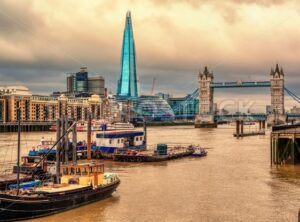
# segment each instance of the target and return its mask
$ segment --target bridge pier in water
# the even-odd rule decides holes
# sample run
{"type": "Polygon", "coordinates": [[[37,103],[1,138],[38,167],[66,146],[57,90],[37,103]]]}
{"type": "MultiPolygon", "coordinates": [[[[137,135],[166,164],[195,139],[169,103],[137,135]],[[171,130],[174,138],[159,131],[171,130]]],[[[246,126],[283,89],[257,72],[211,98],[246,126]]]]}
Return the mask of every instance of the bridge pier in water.
{"type": "Polygon", "coordinates": [[[265,120],[259,120],[258,122],[259,126],[259,130],[258,131],[250,132],[244,132],[244,120],[236,120],[236,132],[232,135],[237,138],[241,137],[250,136],[261,135],[265,135],[265,120]]]}

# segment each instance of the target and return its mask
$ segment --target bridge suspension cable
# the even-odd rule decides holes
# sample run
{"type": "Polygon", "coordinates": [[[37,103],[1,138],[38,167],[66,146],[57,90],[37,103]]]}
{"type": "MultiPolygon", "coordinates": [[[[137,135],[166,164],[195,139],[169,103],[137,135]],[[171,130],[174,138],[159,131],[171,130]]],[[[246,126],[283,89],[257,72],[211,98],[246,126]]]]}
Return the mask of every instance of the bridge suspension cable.
{"type": "Polygon", "coordinates": [[[194,92],[186,97],[185,100],[179,103],[175,106],[173,108],[174,113],[182,108],[186,107],[188,105],[196,99],[198,98],[199,94],[199,89],[196,89],[194,92]]]}
{"type": "Polygon", "coordinates": [[[300,103],[300,97],[299,97],[294,93],[289,90],[290,89],[285,88],[284,89],[288,94],[289,95],[297,102],[300,103]]]}

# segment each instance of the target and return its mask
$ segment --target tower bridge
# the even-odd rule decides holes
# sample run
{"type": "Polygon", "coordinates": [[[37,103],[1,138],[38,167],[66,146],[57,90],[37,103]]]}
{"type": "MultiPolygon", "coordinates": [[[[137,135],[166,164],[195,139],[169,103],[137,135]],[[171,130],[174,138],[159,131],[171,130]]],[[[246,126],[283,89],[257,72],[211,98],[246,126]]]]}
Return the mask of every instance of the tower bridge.
{"type": "MultiPolygon", "coordinates": [[[[199,114],[195,120],[195,126],[200,128],[203,127],[216,127],[219,119],[224,118],[230,118],[234,119],[241,118],[245,119],[250,117],[254,119],[259,121],[267,119],[268,123],[282,123],[286,122],[287,116],[285,113],[284,104],[284,73],[282,68],[279,68],[277,63],[275,69],[271,68],[270,76],[268,81],[252,81],[220,82],[214,82],[214,77],[213,73],[209,71],[207,67],[205,67],[203,72],[199,74],[199,114]],[[259,87],[263,87],[270,88],[270,96],[272,113],[268,115],[258,115],[253,114],[245,116],[241,115],[229,116],[225,116],[215,115],[214,104],[214,90],[222,88],[247,88],[252,87],[250,88],[259,87]]],[[[300,98],[295,97],[295,99],[299,99],[300,98]]]]}

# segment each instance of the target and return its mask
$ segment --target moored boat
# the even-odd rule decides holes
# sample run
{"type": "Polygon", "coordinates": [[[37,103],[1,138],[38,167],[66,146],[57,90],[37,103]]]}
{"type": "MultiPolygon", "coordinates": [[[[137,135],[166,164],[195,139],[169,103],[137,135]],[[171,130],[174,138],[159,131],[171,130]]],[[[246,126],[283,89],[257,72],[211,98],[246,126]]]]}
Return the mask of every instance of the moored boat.
{"type": "MultiPolygon", "coordinates": [[[[54,161],[56,157],[56,152],[57,152],[56,148],[52,148],[54,141],[50,140],[51,141],[43,141],[38,145],[29,150],[28,155],[30,157],[35,157],[42,156],[46,154],[47,154],[47,159],[51,161],[54,161]]],[[[76,149],[78,158],[81,159],[82,159],[86,158],[86,154],[87,144],[83,141],[79,141],[77,144],[76,149]]],[[[71,159],[72,153],[72,148],[71,150],[72,144],[71,140],[68,144],[69,144],[70,149],[69,155],[71,159]]]]}
{"type": "MultiPolygon", "coordinates": [[[[18,140],[17,173],[16,182],[18,183],[9,186],[10,190],[0,191],[0,221],[14,221],[35,218],[57,213],[74,208],[109,197],[116,189],[121,182],[116,174],[104,172],[104,164],[84,163],[86,164],[77,164],[76,149],[77,133],[74,121],[68,129],[67,124],[69,124],[67,117],[57,121],[57,140],[47,152],[41,158],[36,164],[37,166],[45,161],[56,145],[57,150],[56,154],[55,171],[55,176],[56,184],[50,180],[33,180],[29,182],[22,183],[21,179],[20,148],[20,109],[18,109],[18,140]],[[68,135],[72,130],[72,141],[74,141],[72,161],[72,165],[68,164],[68,142],[69,140],[68,135]],[[64,143],[59,144],[62,140],[64,143]],[[65,125],[67,127],[61,127],[65,125]]],[[[88,141],[90,140],[90,135],[88,132],[88,141]]],[[[88,147],[91,144],[88,142],[88,147]]]]}
{"type": "Polygon", "coordinates": [[[20,189],[19,191],[16,189],[0,192],[0,221],[12,221],[29,219],[57,213],[74,208],[109,197],[116,189],[120,183],[120,181],[117,175],[112,173],[104,173],[104,164],[97,164],[93,165],[89,164],[84,164],[80,165],[66,165],[61,167],[61,182],[56,184],[52,183],[48,183],[41,186],[28,189],[20,189]]]}
{"type": "Polygon", "coordinates": [[[120,151],[116,153],[112,156],[114,161],[133,162],[157,162],[175,159],[184,157],[192,155],[194,152],[195,146],[191,145],[175,144],[170,145],[166,144],[157,144],[156,150],[150,151],[138,151],[134,150],[120,151]]]}
{"type": "Polygon", "coordinates": [[[140,151],[146,149],[146,140],[144,131],[133,130],[127,131],[120,130],[118,131],[105,131],[96,134],[96,145],[92,147],[92,149],[93,157],[97,158],[101,157],[106,158],[113,158],[113,154],[120,151],[132,150],[136,150],[140,151]]]}
{"type": "MultiPolygon", "coordinates": [[[[102,120],[93,120],[91,123],[91,131],[98,131],[123,130],[129,130],[134,129],[134,125],[131,123],[127,122],[123,122],[107,123],[106,121],[102,120]]],[[[87,132],[88,130],[88,121],[79,121],[76,126],[78,132],[87,132]]],[[[50,127],[50,131],[56,131],[56,125],[54,125],[50,127]]]]}
{"type": "Polygon", "coordinates": [[[207,155],[207,153],[206,149],[198,147],[199,148],[195,148],[193,154],[192,152],[191,156],[196,157],[202,157],[207,155]]]}
{"type": "MultiPolygon", "coordinates": [[[[52,175],[55,174],[55,170],[53,170],[54,166],[54,162],[50,161],[47,161],[47,159],[44,159],[40,156],[22,156],[19,168],[19,178],[20,182],[26,182],[30,181],[35,178],[47,178],[52,175]]],[[[7,173],[3,175],[1,175],[0,180],[0,190],[4,190],[8,188],[8,186],[14,183],[16,183],[17,179],[18,167],[16,164],[15,166],[13,166],[12,172],[7,173]]]]}

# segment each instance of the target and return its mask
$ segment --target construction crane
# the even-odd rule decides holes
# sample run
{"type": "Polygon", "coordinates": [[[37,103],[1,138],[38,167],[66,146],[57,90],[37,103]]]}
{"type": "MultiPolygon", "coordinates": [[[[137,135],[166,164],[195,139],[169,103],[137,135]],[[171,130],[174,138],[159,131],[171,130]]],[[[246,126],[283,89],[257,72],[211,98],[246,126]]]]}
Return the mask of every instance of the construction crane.
{"type": "Polygon", "coordinates": [[[156,80],[154,76],[152,84],[151,95],[154,95],[154,89],[156,80]]]}

